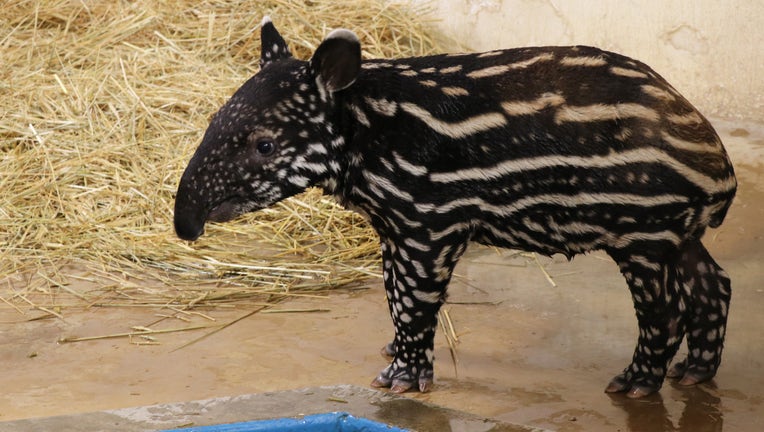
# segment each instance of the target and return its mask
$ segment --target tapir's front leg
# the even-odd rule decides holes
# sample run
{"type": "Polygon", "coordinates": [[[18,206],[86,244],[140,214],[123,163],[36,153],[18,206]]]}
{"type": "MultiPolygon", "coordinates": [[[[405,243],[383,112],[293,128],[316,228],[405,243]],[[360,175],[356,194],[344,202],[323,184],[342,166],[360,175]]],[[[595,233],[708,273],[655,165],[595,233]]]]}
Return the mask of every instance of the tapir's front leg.
{"type": "Polygon", "coordinates": [[[433,363],[434,337],[437,325],[437,313],[445,299],[446,290],[454,265],[465,248],[465,244],[433,246],[423,244],[410,240],[406,242],[394,242],[388,239],[382,241],[383,272],[389,308],[395,329],[395,337],[392,343],[385,348],[386,352],[393,357],[391,364],[380,373],[371,384],[375,387],[390,387],[392,392],[401,393],[413,387],[423,392],[429,391],[433,382],[433,363]]]}

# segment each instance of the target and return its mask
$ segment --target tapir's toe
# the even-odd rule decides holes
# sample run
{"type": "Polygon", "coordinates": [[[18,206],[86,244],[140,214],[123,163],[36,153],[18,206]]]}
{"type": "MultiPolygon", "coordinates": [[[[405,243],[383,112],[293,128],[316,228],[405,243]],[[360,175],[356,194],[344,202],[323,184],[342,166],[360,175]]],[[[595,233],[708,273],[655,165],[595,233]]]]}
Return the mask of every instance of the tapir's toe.
{"type": "Polygon", "coordinates": [[[688,358],[683,360],[672,365],[667,374],[667,378],[678,379],[678,384],[684,386],[689,386],[708,381],[714,377],[716,373],[716,371],[709,367],[693,366],[688,358]]]}
{"type": "Polygon", "coordinates": [[[410,390],[417,390],[423,393],[429,392],[433,386],[433,369],[422,369],[417,374],[405,366],[399,368],[394,361],[391,365],[386,368],[371,382],[371,386],[377,388],[389,388],[392,393],[403,393],[410,390]]]}
{"type": "Polygon", "coordinates": [[[625,374],[620,374],[612,379],[604,391],[607,393],[624,393],[629,399],[639,399],[659,391],[659,387],[650,385],[643,383],[634,382],[626,378],[625,374]]]}

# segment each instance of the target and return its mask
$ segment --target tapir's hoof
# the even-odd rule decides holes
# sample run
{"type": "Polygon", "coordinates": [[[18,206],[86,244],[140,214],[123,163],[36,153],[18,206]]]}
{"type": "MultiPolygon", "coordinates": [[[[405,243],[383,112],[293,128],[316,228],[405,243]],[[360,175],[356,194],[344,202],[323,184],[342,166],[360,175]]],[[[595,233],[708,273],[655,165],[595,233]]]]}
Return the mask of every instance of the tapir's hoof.
{"type": "Polygon", "coordinates": [[[409,379],[414,375],[408,372],[399,369],[394,370],[392,365],[386,368],[372,381],[371,386],[377,388],[389,388],[392,393],[400,394],[412,389],[417,390],[423,393],[429,392],[432,388],[433,384],[433,375],[432,370],[424,371],[415,379],[409,379]]]}
{"type": "MultiPolygon", "coordinates": [[[[401,394],[414,388],[414,382],[403,380],[392,380],[392,381],[379,377],[377,377],[372,381],[371,386],[377,388],[390,388],[391,393],[401,394]]],[[[433,383],[432,379],[424,378],[420,378],[418,381],[418,390],[422,393],[429,392],[432,388],[433,383]]]]}
{"type": "Polygon", "coordinates": [[[618,375],[611,380],[605,390],[606,393],[625,393],[626,397],[633,399],[637,399],[645,397],[658,391],[660,388],[638,383],[633,383],[629,381],[622,375],[618,375]]]}
{"type": "Polygon", "coordinates": [[[667,374],[667,378],[679,379],[678,384],[684,386],[690,386],[711,380],[715,375],[715,371],[703,371],[688,365],[688,360],[686,359],[672,365],[667,374]]]}

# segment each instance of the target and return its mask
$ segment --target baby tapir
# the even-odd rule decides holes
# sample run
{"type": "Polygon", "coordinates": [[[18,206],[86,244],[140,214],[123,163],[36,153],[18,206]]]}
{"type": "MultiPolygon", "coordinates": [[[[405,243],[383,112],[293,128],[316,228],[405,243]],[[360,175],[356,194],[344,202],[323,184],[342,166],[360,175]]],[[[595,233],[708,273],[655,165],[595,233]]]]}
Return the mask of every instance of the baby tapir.
{"type": "Polygon", "coordinates": [[[330,32],[308,61],[295,60],[271,21],[265,18],[261,30],[261,70],[239,89],[214,117],[180,181],[175,204],[174,226],[181,239],[196,240],[203,232],[206,221],[226,221],[246,212],[261,209],[316,185],[348,207],[365,215],[380,236],[385,289],[395,330],[394,341],[383,349],[394,359],[371,383],[400,393],[412,388],[428,392],[433,381],[433,345],[438,311],[444,301],[453,269],[469,242],[571,257],[587,251],[604,250],[616,261],[629,286],[638,318],[639,336],[631,363],[611,381],[605,390],[639,398],[658,390],[667,374],[686,386],[712,378],[719,368],[731,291],[729,278],[700,242],[705,229],[720,226],[736,192],[736,179],[728,156],[712,126],[685,98],[648,66],[624,56],[585,46],[520,48],[479,53],[362,61],[359,39],[347,29],[330,32]],[[667,369],[685,335],[689,351],[688,357],[667,369]]]}

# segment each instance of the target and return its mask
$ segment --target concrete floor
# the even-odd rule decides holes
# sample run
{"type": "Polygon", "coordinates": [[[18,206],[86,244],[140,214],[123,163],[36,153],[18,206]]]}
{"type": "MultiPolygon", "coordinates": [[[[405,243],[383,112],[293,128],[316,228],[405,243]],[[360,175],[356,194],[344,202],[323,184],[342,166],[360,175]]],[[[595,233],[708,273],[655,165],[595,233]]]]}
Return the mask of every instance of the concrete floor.
{"type": "MultiPolygon", "coordinates": [[[[442,335],[436,338],[436,383],[433,393],[406,395],[415,399],[510,423],[564,431],[606,430],[611,431],[759,431],[764,420],[764,287],[761,283],[764,258],[764,125],[714,121],[735,163],[740,183],[739,193],[724,225],[705,236],[707,248],[732,278],[733,295],[724,358],[720,372],[712,382],[688,389],[667,382],[659,394],[637,401],[602,393],[607,381],[629,363],[638,332],[628,290],[614,263],[601,252],[577,257],[570,263],[561,257],[538,258],[558,286],[552,286],[532,258],[474,246],[460,262],[447,307],[460,338],[455,366],[442,335]]],[[[153,321],[155,311],[105,310],[66,315],[66,319],[1,325],[0,344],[3,392],[0,396],[0,421],[339,384],[366,386],[386,363],[377,352],[393,336],[381,283],[372,281],[368,290],[334,293],[328,297],[292,300],[279,307],[329,309],[324,313],[255,315],[184,349],[172,351],[202,333],[176,333],[159,338],[159,346],[135,346],[121,339],[58,345],[59,337],[111,334],[153,321]]],[[[247,311],[214,312],[221,323],[242,316],[247,311]]],[[[3,311],[0,321],[12,315],[3,311]]]]}

